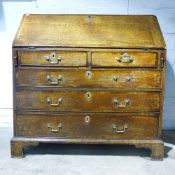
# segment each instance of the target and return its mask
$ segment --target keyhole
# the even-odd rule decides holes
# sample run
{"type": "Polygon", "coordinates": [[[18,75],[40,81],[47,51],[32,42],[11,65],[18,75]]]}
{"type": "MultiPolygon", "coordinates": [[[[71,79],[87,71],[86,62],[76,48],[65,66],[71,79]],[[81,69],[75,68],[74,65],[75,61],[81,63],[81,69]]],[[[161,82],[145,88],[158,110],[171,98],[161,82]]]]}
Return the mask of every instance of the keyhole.
{"type": "Polygon", "coordinates": [[[89,92],[86,93],[86,97],[89,101],[91,98],[91,93],[89,92]]]}
{"type": "Polygon", "coordinates": [[[52,57],[54,58],[55,57],[55,53],[52,53],[52,57]]]}
{"type": "Polygon", "coordinates": [[[89,79],[91,76],[91,71],[87,71],[86,74],[89,79]]]}
{"type": "Polygon", "coordinates": [[[89,123],[90,121],[90,116],[85,116],[85,119],[84,119],[86,123],[89,123]]]}

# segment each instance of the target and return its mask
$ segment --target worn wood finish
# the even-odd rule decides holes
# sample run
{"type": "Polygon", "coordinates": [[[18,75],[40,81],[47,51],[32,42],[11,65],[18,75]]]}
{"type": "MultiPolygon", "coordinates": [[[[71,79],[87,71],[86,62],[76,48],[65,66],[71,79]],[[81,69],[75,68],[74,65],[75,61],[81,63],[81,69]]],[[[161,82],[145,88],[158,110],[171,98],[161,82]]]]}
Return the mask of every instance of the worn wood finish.
{"type": "Polygon", "coordinates": [[[164,144],[161,140],[153,139],[149,140],[149,139],[142,140],[144,139],[139,140],[131,139],[127,140],[123,139],[85,139],[87,138],[81,139],[74,139],[56,138],[52,138],[52,139],[41,137],[35,138],[37,137],[30,137],[32,138],[26,137],[14,137],[16,138],[12,138],[11,142],[12,152],[12,157],[16,157],[20,158],[24,156],[24,148],[28,146],[36,146],[40,143],[51,143],[70,144],[74,143],[83,144],[120,144],[125,145],[125,144],[129,145],[133,145],[137,148],[143,148],[150,149],[151,151],[151,156],[152,160],[163,160],[164,152],[164,144]]]}
{"type": "Polygon", "coordinates": [[[23,156],[23,148],[41,143],[67,143],[110,144],[127,144],[134,145],[138,148],[145,148],[150,149],[152,158],[162,160],[163,156],[163,143],[161,139],[164,88],[165,78],[166,55],[165,44],[156,17],[152,16],[139,16],[87,15],[29,15],[24,16],[13,43],[14,115],[14,137],[11,141],[11,151],[12,157],[19,157],[23,156]]]}
{"type": "Polygon", "coordinates": [[[20,51],[18,52],[18,56],[19,64],[21,65],[25,65],[42,66],[60,66],[77,67],[86,66],[87,62],[87,56],[86,52],[71,52],[57,51],[51,50],[53,51],[40,51],[36,52],[26,51],[20,51]],[[49,58],[52,60],[47,60],[47,58],[49,58]],[[60,58],[60,60],[57,59],[60,58]]]}
{"type": "Polygon", "coordinates": [[[35,86],[40,87],[44,86],[61,87],[73,87],[88,88],[86,87],[95,88],[121,88],[125,89],[140,88],[144,88],[161,89],[161,72],[157,70],[140,70],[136,69],[132,70],[124,69],[112,69],[114,70],[98,69],[85,70],[79,69],[54,69],[32,68],[17,68],[16,71],[16,85],[21,86],[35,86]]]}
{"type": "Polygon", "coordinates": [[[79,112],[83,111],[104,112],[132,112],[136,111],[137,112],[146,111],[159,112],[160,105],[159,102],[160,98],[159,97],[159,92],[126,92],[104,91],[65,91],[53,91],[31,90],[20,90],[16,92],[16,108],[19,110],[39,110],[62,111],[74,111],[79,112]],[[126,100],[130,101],[126,105],[126,100]],[[115,103],[116,98],[118,101],[118,103],[115,103]],[[61,97],[61,101],[59,103],[58,101],[61,97]],[[52,100],[48,103],[48,99],[52,100]]]}
{"type": "Polygon", "coordinates": [[[158,134],[157,132],[158,126],[158,117],[152,116],[120,116],[120,114],[116,115],[104,114],[93,114],[91,115],[81,114],[76,115],[76,114],[62,115],[55,116],[49,115],[17,115],[16,126],[17,126],[16,131],[16,135],[20,136],[41,137],[56,137],[69,139],[72,138],[102,139],[143,139],[141,138],[150,139],[157,138],[158,134]],[[113,124],[114,125],[119,128],[113,128],[113,124]],[[58,127],[60,124],[60,128],[58,127]],[[47,126],[50,125],[50,127],[47,126]],[[127,128],[124,127],[127,126],[127,128]]]}
{"type": "Polygon", "coordinates": [[[128,56],[129,56],[133,57],[133,61],[128,63],[124,62],[124,63],[116,59],[121,56],[126,52],[124,51],[122,52],[111,52],[113,53],[105,52],[98,52],[92,53],[92,66],[95,67],[157,67],[158,65],[158,61],[157,54],[156,52],[151,53],[139,52],[127,52],[128,56]]]}
{"type": "Polygon", "coordinates": [[[152,160],[163,160],[164,154],[164,146],[163,142],[156,143],[152,142],[154,143],[141,143],[141,142],[135,145],[136,148],[147,148],[151,150],[151,156],[152,160]]]}
{"type": "Polygon", "coordinates": [[[28,15],[24,15],[23,20],[16,36],[13,44],[15,47],[26,46],[35,46],[40,47],[44,46],[67,47],[88,47],[123,48],[164,48],[165,44],[158,25],[157,20],[155,16],[130,16],[100,15],[38,15],[30,15],[26,14],[28,15]]]}
{"type": "Polygon", "coordinates": [[[23,151],[24,153],[24,148],[28,146],[38,146],[39,144],[39,142],[35,141],[31,140],[33,141],[16,140],[13,140],[12,138],[11,143],[11,157],[14,158],[18,158],[22,157],[20,158],[24,157],[23,151]]]}

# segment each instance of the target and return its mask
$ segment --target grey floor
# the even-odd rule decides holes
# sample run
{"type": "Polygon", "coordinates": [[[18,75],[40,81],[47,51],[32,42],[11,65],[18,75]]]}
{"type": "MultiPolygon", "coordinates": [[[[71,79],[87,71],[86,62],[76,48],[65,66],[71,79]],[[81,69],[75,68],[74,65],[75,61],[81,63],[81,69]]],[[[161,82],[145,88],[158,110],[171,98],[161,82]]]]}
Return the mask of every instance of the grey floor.
{"type": "Polygon", "coordinates": [[[125,146],[89,145],[70,145],[44,144],[34,148],[29,148],[25,150],[25,158],[21,159],[12,159],[10,156],[10,147],[9,142],[12,136],[12,116],[5,116],[4,119],[0,117],[0,175],[37,175],[44,174],[51,175],[55,174],[72,175],[96,175],[100,174],[107,175],[128,175],[148,175],[175,175],[175,132],[164,132],[165,148],[165,157],[163,161],[151,161],[149,156],[150,154],[149,150],[140,149],[136,149],[131,146],[125,146]]]}

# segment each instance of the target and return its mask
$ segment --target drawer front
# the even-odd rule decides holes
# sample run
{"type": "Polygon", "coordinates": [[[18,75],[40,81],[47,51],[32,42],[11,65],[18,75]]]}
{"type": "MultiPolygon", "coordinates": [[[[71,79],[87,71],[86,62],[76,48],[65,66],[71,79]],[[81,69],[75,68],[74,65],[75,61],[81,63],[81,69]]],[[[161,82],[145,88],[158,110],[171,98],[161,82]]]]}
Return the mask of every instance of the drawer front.
{"type": "Polygon", "coordinates": [[[126,112],[147,111],[159,111],[160,104],[159,103],[159,92],[127,92],[105,91],[92,91],[74,90],[60,91],[30,90],[18,90],[16,93],[16,105],[17,109],[28,110],[40,110],[63,111],[74,111],[81,112],[85,111],[104,112],[126,112]]]}
{"type": "Polygon", "coordinates": [[[96,114],[88,115],[78,114],[70,115],[72,114],[58,115],[29,115],[17,115],[16,120],[16,136],[24,136],[35,137],[33,136],[42,137],[48,137],[69,138],[74,139],[72,138],[101,139],[149,139],[158,137],[158,117],[152,116],[136,116],[132,115],[130,116],[111,114],[96,114]]]}
{"type": "Polygon", "coordinates": [[[124,89],[133,88],[161,88],[161,73],[160,71],[138,70],[102,70],[104,69],[99,70],[95,70],[87,71],[79,69],[48,69],[28,68],[22,68],[16,70],[16,84],[20,86],[42,86],[65,87],[94,87],[107,88],[105,87],[112,88],[120,88],[124,89]]]}
{"type": "Polygon", "coordinates": [[[21,65],[25,65],[44,66],[64,66],[77,67],[86,66],[87,62],[87,58],[86,52],[75,52],[57,51],[38,51],[34,52],[30,51],[19,51],[18,56],[19,54],[19,64],[21,65]]]}
{"type": "Polygon", "coordinates": [[[94,52],[96,53],[92,53],[92,66],[95,67],[157,67],[158,65],[158,57],[157,53],[152,53],[138,52],[130,52],[126,53],[120,52],[94,52]]]}

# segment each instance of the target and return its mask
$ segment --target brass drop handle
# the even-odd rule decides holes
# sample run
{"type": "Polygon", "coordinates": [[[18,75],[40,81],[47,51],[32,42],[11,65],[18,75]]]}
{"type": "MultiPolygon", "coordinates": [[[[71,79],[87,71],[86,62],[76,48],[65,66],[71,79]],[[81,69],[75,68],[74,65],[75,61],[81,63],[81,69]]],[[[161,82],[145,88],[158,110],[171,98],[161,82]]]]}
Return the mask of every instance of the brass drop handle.
{"type": "Polygon", "coordinates": [[[47,79],[49,83],[49,84],[54,85],[58,85],[60,80],[61,82],[62,80],[62,76],[60,75],[57,76],[57,81],[52,81],[52,79],[50,75],[47,75],[47,79]]]}
{"type": "Polygon", "coordinates": [[[52,128],[49,122],[47,125],[47,128],[52,132],[60,132],[61,128],[62,128],[62,124],[60,123],[57,124],[57,128],[52,128]]]}
{"type": "Polygon", "coordinates": [[[47,103],[51,106],[55,106],[55,107],[60,105],[63,99],[62,98],[58,98],[57,103],[52,103],[52,99],[51,98],[47,98],[47,103]]]}
{"type": "Polygon", "coordinates": [[[116,97],[113,101],[114,105],[115,104],[120,108],[126,108],[129,104],[130,100],[129,99],[125,99],[125,100],[122,104],[116,97]]]}
{"type": "Polygon", "coordinates": [[[129,55],[126,53],[123,54],[116,58],[117,61],[123,63],[130,63],[134,61],[134,57],[129,55]]]}
{"type": "Polygon", "coordinates": [[[61,60],[62,62],[62,58],[63,57],[59,56],[56,58],[56,54],[54,53],[52,53],[51,56],[45,56],[46,61],[47,61],[51,64],[58,64],[61,60]]]}
{"type": "Polygon", "coordinates": [[[128,130],[128,125],[126,124],[125,123],[123,127],[121,127],[121,130],[116,124],[112,124],[112,130],[116,132],[117,133],[122,133],[126,132],[127,128],[128,130]]]}

